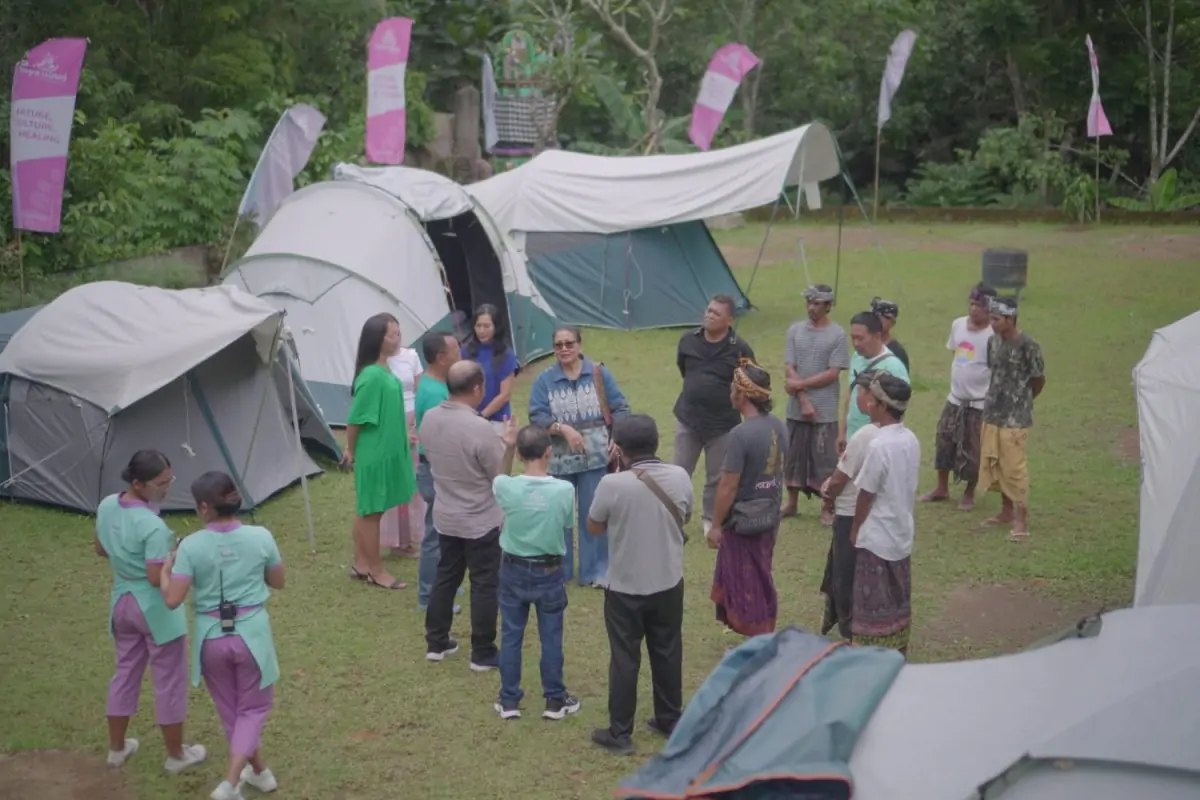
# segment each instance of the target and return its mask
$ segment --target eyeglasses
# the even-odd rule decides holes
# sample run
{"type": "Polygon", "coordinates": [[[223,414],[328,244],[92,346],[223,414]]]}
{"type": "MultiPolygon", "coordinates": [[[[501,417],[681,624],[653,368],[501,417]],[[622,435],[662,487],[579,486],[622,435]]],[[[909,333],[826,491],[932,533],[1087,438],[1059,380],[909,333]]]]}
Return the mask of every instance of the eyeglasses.
{"type": "Polygon", "coordinates": [[[564,350],[568,350],[578,345],[579,341],[575,340],[569,341],[557,341],[553,343],[553,349],[557,351],[564,350]]]}

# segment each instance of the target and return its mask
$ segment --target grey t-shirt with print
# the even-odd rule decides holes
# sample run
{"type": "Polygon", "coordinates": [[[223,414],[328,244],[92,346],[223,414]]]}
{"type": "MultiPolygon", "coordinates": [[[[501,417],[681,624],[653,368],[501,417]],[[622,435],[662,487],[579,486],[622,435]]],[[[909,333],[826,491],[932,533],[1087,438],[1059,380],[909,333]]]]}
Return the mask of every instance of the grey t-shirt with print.
{"type": "Polygon", "coordinates": [[[685,521],[690,518],[693,505],[692,477],[681,467],[653,460],[636,463],[631,469],[604,476],[597,487],[588,514],[590,519],[607,525],[609,554],[608,589],[615,592],[634,595],[651,595],[673,588],[683,579],[684,544],[682,534],[667,508],[657,496],[632,470],[644,470],[674,502],[685,521]]]}

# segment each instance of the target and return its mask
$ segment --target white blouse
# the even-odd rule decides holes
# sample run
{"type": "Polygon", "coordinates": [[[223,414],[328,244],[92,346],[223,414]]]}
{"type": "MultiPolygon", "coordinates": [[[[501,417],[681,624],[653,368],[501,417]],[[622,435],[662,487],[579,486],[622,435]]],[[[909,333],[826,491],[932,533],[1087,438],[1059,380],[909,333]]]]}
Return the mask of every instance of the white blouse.
{"type": "Polygon", "coordinates": [[[412,413],[415,403],[415,386],[417,377],[424,372],[417,352],[411,348],[402,348],[397,354],[388,359],[388,366],[402,383],[404,404],[406,413],[412,413]]]}

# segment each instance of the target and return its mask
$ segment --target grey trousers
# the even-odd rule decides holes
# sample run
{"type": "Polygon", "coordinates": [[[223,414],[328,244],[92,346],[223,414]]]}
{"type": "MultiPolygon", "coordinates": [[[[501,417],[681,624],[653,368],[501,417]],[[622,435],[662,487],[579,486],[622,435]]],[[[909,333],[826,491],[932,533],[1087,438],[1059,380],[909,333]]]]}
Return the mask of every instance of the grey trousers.
{"type": "Polygon", "coordinates": [[[702,452],[705,459],[705,481],[702,499],[702,517],[705,522],[711,522],[713,517],[716,491],[728,445],[729,432],[717,436],[703,437],[676,419],[674,439],[674,463],[687,471],[689,475],[693,475],[702,452]]]}

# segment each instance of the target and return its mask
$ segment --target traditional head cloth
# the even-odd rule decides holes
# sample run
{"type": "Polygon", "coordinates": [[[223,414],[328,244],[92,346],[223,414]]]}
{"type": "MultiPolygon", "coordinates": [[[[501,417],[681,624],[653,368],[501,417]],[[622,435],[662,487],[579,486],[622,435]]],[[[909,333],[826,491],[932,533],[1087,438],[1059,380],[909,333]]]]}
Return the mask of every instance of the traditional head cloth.
{"type": "Polygon", "coordinates": [[[733,384],[744,394],[751,399],[766,400],[771,398],[771,389],[759,385],[749,378],[744,369],[748,366],[758,366],[752,359],[742,358],[733,375],[733,384]]]}
{"type": "Polygon", "coordinates": [[[977,302],[985,306],[989,305],[991,299],[996,296],[993,290],[981,288],[978,286],[973,287],[969,295],[970,302],[977,302]]]}
{"type": "Polygon", "coordinates": [[[989,300],[989,312],[1000,316],[1009,317],[1016,317],[1018,312],[1017,309],[1017,302],[1014,298],[1002,297],[991,297],[989,300]]]}
{"type": "Polygon", "coordinates": [[[871,302],[871,312],[877,316],[889,318],[895,320],[898,318],[899,309],[898,305],[894,302],[876,297],[871,302]]]}
{"type": "Polygon", "coordinates": [[[897,411],[903,412],[907,409],[908,401],[904,401],[892,398],[881,384],[881,376],[888,373],[882,371],[878,371],[873,373],[869,381],[868,388],[872,395],[882,404],[897,411]]]}
{"type": "Polygon", "coordinates": [[[834,293],[829,287],[821,285],[810,286],[804,291],[803,296],[810,301],[817,302],[832,303],[834,300],[834,293]]]}

